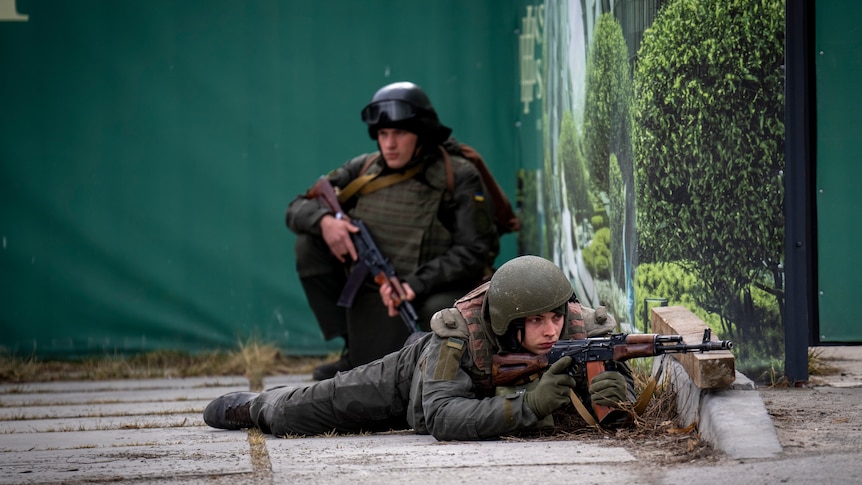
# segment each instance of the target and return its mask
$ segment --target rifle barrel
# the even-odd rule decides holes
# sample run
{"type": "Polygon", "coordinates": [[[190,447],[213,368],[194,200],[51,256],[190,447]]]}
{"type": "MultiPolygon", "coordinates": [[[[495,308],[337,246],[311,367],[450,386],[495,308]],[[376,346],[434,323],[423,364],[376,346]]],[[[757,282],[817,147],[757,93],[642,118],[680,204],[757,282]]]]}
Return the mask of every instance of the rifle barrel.
{"type": "Polygon", "coordinates": [[[733,342],[725,340],[723,341],[712,341],[695,344],[682,344],[660,345],[656,347],[665,353],[674,353],[699,352],[721,350],[729,350],[733,348],[733,342]]]}

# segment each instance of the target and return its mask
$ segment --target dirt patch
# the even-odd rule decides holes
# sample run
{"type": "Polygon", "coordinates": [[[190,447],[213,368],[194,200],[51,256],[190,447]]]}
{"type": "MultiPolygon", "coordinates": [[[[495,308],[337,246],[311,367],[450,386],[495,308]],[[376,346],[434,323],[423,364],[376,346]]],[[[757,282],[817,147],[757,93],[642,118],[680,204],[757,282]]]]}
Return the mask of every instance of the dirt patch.
{"type": "MultiPolygon", "coordinates": [[[[719,450],[715,450],[709,443],[701,439],[695,426],[680,428],[675,424],[677,416],[675,409],[676,396],[668,387],[660,386],[641,414],[636,416],[629,424],[613,429],[603,429],[587,424],[574,409],[554,413],[555,430],[538,433],[522,433],[517,436],[503,438],[509,440],[575,440],[593,445],[624,448],[640,461],[647,462],[660,466],[695,462],[702,464],[721,461],[727,456],[719,450]]],[[[642,376],[636,376],[638,392],[642,389],[643,380],[642,376]]]]}
{"type": "Polygon", "coordinates": [[[770,416],[785,454],[792,456],[831,453],[862,453],[862,346],[835,346],[811,348],[809,358],[809,381],[801,386],[789,386],[783,383],[758,389],[765,407],[770,416]]]}
{"type": "Polygon", "coordinates": [[[845,453],[854,451],[862,452],[862,388],[814,387],[801,388],[785,387],[759,388],[764,405],[771,417],[780,442],[786,454],[795,455],[818,454],[833,452],[845,453]]]}
{"type": "MultiPolygon", "coordinates": [[[[773,386],[761,386],[757,389],[767,412],[771,419],[785,456],[821,455],[831,453],[858,453],[862,457],[862,347],[833,347],[814,349],[810,380],[803,385],[796,387],[780,383],[773,386]]],[[[639,460],[660,465],[683,464],[700,465],[735,461],[720,450],[713,449],[707,442],[701,440],[695,429],[681,429],[674,425],[674,407],[671,393],[659,389],[640,419],[632,425],[614,431],[598,430],[587,425],[575,414],[557,421],[558,427],[553,434],[537,439],[572,439],[601,445],[623,447],[639,460]]]]}

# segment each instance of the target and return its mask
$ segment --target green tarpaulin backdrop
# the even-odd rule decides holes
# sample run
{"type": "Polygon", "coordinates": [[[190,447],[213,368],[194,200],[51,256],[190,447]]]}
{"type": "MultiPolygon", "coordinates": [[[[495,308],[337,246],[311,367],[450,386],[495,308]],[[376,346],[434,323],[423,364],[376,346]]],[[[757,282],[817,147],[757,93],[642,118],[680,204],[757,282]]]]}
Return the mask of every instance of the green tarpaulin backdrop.
{"type": "MultiPolygon", "coordinates": [[[[284,226],[284,211],[290,200],[311,185],[317,177],[359,153],[376,150],[358,114],[377,88],[393,81],[411,80],[426,88],[443,121],[484,155],[514,200],[515,172],[515,116],[518,111],[516,9],[493,0],[414,2],[375,0],[288,1],[170,0],[144,1],[88,0],[49,2],[18,0],[17,11],[25,21],[0,21],[0,95],[3,104],[0,119],[0,278],[2,347],[16,352],[44,354],[121,353],[164,348],[195,350],[235,346],[239,340],[258,336],[294,353],[317,353],[340,348],[340,342],[324,342],[303,297],[294,269],[293,236],[284,226]]],[[[514,255],[515,235],[504,238],[504,255],[514,255]]]]}

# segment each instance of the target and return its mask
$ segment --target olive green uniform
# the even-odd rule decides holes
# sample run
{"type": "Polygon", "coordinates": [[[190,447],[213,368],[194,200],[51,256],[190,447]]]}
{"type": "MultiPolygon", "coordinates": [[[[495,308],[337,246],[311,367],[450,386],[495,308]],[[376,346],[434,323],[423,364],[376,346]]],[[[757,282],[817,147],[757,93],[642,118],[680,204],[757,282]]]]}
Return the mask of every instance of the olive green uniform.
{"type": "MultiPolygon", "coordinates": [[[[415,157],[404,170],[423,164],[419,173],[393,185],[352,197],[341,206],[352,217],[363,219],[380,250],[393,264],[401,280],[409,284],[416,294],[413,304],[419,315],[419,324],[425,326],[434,312],[448,306],[488,275],[499,248],[499,241],[479,173],[470,163],[458,156],[451,156],[451,187],[442,156],[438,151],[432,150],[415,157]]],[[[389,317],[380,300],[377,285],[369,279],[358,292],[352,308],[346,309],[335,305],[351,269],[335,260],[321,236],[319,220],[331,211],[320,200],[302,195],[291,202],[286,215],[287,226],[297,235],[296,246],[297,271],[311,307],[326,340],[342,336],[349,342],[349,358],[353,366],[364,364],[399,349],[410,333],[399,317],[389,317]]],[[[327,175],[333,186],[341,190],[359,176],[378,173],[380,178],[393,174],[379,157],[370,164],[368,155],[360,155],[327,175]]]]}
{"type": "MultiPolygon", "coordinates": [[[[466,321],[456,309],[448,309],[437,313],[432,321],[433,331],[414,343],[371,363],[338,374],[333,378],[298,388],[277,388],[263,392],[252,400],[250,409],[251,419],[262,431],[279,436],[323,434],[332,431],[347,433],[412,428],[417,434],[429,434],[440,440],[471,440],[492,438],[532,427],[542,420],[526,405],[523,392],[496,393],[494,388],[487,389],[476,383],[481,374],[477,371],[466,321]]],[[[616,324],[611,320],[604,325],[597,325],[590,309],[583,308],[586,333],[593,335],[606,332],[616,324]]]]}

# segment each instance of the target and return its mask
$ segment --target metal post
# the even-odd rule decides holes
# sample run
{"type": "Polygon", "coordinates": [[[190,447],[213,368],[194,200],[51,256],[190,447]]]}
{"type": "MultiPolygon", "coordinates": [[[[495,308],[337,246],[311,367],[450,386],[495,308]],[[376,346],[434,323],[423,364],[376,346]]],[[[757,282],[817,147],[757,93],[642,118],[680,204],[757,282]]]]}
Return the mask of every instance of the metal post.
{"type": "Polygon", "coordinates": [[[813,301],[814,275],[814,225],[812,221],[812,204],[813,176],[816,162],[811,137],[815,114],[812,110],[814,94],[812,55],[814,27],[813,18],[813,3],[805,0],[786,0],[785,53],[785,75],[786,81],[785,104],[786,162],[784,178],[785,192],[785,292],[784,303],[785,375],[792,383],[808,381],[808,349],[811,334],[816,318],[813,301]]]}

